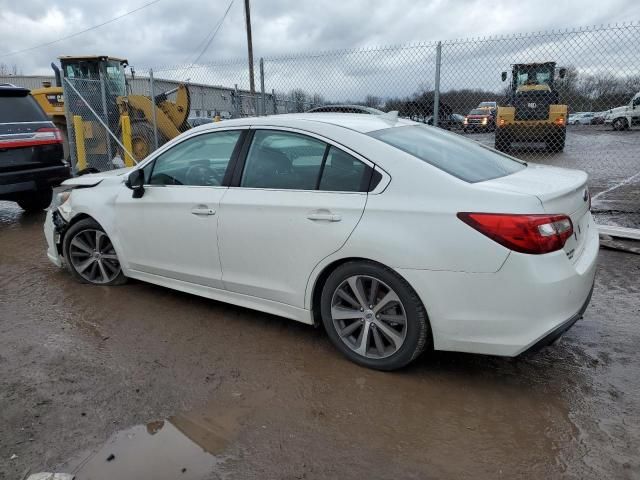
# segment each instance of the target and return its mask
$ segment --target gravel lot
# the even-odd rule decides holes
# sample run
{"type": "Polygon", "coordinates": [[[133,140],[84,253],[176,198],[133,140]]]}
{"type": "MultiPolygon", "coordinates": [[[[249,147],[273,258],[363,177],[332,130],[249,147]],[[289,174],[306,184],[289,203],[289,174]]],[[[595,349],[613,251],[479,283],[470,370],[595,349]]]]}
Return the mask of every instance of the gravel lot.
{"type": "Polygon", "coordinates": [[[42,230],[43,215],[27,216],[11,204],[0,201],[0,478],[19,479],[29,471],[74,471],[79,479],[248,479],[528,478],[623,479],[640,478],[640,323],[640,256],[602,249],[595,293],[585,316],[554,346],[516,360],[450,353],[430,353],[404,371],[388,374],[363,369],[340,357],[320,330],[275,317],[136,282],[114,288],[80,285],[47,261],[42,230]]]}

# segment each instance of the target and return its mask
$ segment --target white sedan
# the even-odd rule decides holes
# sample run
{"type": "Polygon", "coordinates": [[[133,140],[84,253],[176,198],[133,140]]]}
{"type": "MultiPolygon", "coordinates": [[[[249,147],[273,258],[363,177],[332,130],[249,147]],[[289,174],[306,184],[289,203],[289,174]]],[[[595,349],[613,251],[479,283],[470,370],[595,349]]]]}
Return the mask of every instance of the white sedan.
{"type": "Polygon", "coordinates": [[[313,113],[233,120],[193,128],[157,150],[135,168],[81,176],[68,180],[48,213],[45,226],[49,258],[58,266],[65,265],[77,280],[98,285],[116,285],[132,278],[312,324],[323,324],[333,344],[351,360],[371,368],[390,370],[407,365],[426,348],[511,356],[554,340],[583,315],[593,287],[599,239],[591,214],[586,173],[523,162],[446,131],[385,115],[313,113]]]}

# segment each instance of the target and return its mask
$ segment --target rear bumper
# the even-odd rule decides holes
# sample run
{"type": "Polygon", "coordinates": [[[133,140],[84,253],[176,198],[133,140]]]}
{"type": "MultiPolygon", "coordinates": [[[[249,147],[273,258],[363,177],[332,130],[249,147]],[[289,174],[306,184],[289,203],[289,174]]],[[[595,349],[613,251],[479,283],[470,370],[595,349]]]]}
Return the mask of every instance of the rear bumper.
{"type": "Polygon", "coordinates": [[[71,172],[69,167],[62,165],[56,165],[54,166],[34,169],[0,173],[0,199],[13,199],[25,192],[32,192],[59,185],[63,181],[71,177],[71,172]]]}
{"type": "Polygon", "coordinates": [[[508,137],[510,141],[514,141],[529,142],[552,137],[559,137],[565,134],[566,128],[564,125],[558,125],[554,123],[530,121],[530,122],[523,121],[497,126],[496,133],[508,137]]]}
{"type": "Polygon", "coordinates": [[[427,310],[432,330],[435,349],[505,356],[515,356],[556,338],[580,318],[588,303],[594,282],[599,244],[597,229],[591,228],[582,253],[575,261],[568,259],[564,250],[545,255],[528,255],[512,252],[498,272],[488,274],[401,269],[397,270],[413,287],[421,298],[427,310]]]}

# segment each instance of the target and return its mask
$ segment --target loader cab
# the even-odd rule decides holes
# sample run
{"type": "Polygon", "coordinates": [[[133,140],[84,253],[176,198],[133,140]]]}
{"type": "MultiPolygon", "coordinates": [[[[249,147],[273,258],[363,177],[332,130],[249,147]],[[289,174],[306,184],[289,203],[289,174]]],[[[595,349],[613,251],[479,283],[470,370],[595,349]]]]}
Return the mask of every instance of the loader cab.
{"type": "Polygon", "coordinates": [[[122,96],[126,95],[126,84],[125,69],[128,64],[127,60],[108,56],[64,56],[60,58],[63,76],[71,80],[75,84],[83,85],[100,84],[101,76],[104,80],[107,96],[122,96]]]}
{"type": "MultiPolygon", "coordinates": [[[[556,62],[544,62],[546,63],[516,64],[512,65],[511,78],[511,89],[512,94],[529,91],[554,91],[554,85],[556,74],[556,62]]],[[[567,70],[561,67],[558,71],[558,78],[564,78],[567,70]]],[[[502,72],[502,80],[506,82],[507,76],[507,72],[502,72]]]]}

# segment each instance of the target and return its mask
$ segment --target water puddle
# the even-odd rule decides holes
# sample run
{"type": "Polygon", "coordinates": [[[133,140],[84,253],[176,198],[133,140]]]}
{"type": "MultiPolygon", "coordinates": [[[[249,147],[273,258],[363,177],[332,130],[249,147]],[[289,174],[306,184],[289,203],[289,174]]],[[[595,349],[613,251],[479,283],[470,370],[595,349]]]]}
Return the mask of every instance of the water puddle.
{"type": "Polygon", "coordinates": [[[83,454],[68,462],[63,470],[73,472],[78,480],[148,479],[159,480],[198,480],[209,477],[212,472],[218,472],[229,456],[224,454],[229,444],[235,440],[242,429],[250,425],[247,418],[259,404],[271,398],[271,392],[259,392],[248,397],[238,394],[232,400],[209,405],[197,411],[176,415],[166,420],[151,422],[145,425],[139,425],[116,433],[102,446],[97,450],[83,454]]]}

